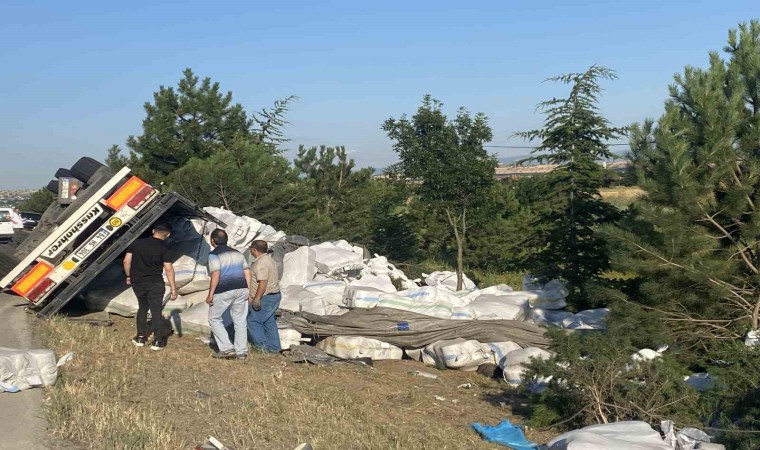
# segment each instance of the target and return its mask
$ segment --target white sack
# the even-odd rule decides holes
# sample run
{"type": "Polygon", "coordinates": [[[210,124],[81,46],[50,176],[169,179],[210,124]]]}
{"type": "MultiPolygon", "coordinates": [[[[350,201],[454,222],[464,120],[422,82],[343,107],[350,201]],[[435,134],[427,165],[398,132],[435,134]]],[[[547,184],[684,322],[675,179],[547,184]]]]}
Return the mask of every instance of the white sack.
{"type": "Polygon", "coordinates": [[[301,247],[296,250],[285,254],[283,260],[283,273],[280,281],[280,285],[283,289],[288,286],[301,286],[306,283],[312,281],[317,272],[316,265],[316,256],[314,251],[307,247],[301,247]]]}
{"type": "Polygon", "coordinates": [[[521,349],[522,347],[516,343],[511,341],[502,342],[488,343],[482,344],[487,350],[491,352],[492,358],[491,362],[498,365],[503,368],[506,363],[505,359],[506,355],[513,351],[521,349]]]}
{"type": "Polygon", "coordinates": [[[409,358],[415,361],[422,361],[422,355],[424,351],[424,347],[422,348],[406,348],[405,347],[404,352],[407,356],[409,358]]]}
{"type": "MultiPolygon", "coordinates": [[[[85,294],[85,305],[87,309],[95,311],[104,311],[126,317],[133,317],[137,312],[139,305],[133,290],[129,286],[123,285],[111,285],[91,290],[85,294]]],[[[165,316],[170,314],[175,311],[181,312],[193,305],[196,302],[191,294],[179,296],[177,300],[167,302],[163,312],[165,316]]],[[[170,295],[170,288],[165,286],[164,300],[170,295]]]]}
{"type": "Polygon", "coordinates": [[[480,295],[490,294],[491,295],[501,295],[510,294],[515,291],[512,287],[505,284],[500,284],[481,289],[480,290],[480,295]]]}
{"type": "Polygon", "coordinates": [[[321,301],[321,297],[317,294],[311,291],[307,290],[300,286],[288,286],[281,289],[281,295],[282,297],[280,302],[279,309],[289,311],[296,312],[301,311],[301,301],[308,300],[317,299],[321,301]]]}
{"type": "Polygon", "coordinates": [[[598,309],[584,310],[562,320],[562,327],[568,329],[587,329],[606,330],[606,320],[610,312],[609,308],[600,308],[598,309]]]}
{"type": "Polygon", "coordinates": [[[308,339],[302,339],[302,335],[296,330],[288,328],[283,329],[279,329],[278,331],[280,342],[281,349],[289,349],[291,345],[300,345],[302,342],[310,340],[308,339]]]}
{"type": "Polygon", "coordinates": [[[528,312],[526,321],[539,325],[547,326],[550,325],[560,327],[562,327],[565,320],[574,316],[572,312],[561,310],[556,310],[536,308],[531,308],[528,312]]]}
{"type": "Polygon", "coordinates": [[[475,300],[465,307],[473,312],[473,317],[477,320],[522,320],[526,317],[527,311],[527,302],[524,301],[522,305],[514,304],[518,303],[510,300],[512,296],[500,296],[487,294],[478,296],[475,300]]]}
{"type": "MultiPolygon", "coordinates": [[[[173,266],[175,274],[175,281],[177,288],[179,294],[187,294],[203,290],[208,289],[210,283],[210,279],[207,268],[208,262],[208,255],[211,249],[208,243],[206,243],[202,237],[197,238],[174,243],[168,246],[173,255],[179,255],[178,259],[173,262],[173,266]]],[[[164,283],[168,286],[168,280],[164,272],[164,283]]]]}
{"type": "Polygon", "coordinates": [[[345,288],[344,295],[344,303],[349,308],[362,308],[367,309],[376,307],[380,299],[380,296],[383,292],[374,288],[366,287],[355,287],[350,285],[345,288]]]}
{"type": "Polygon", "coordinates": [[[469,306],[462,307],[452,307],[452,311],[450,319],[455,320],[475,320],[475,316],[469,306]]]}
{"type": "Polygon", "coordinates": [[[383,292],[390,293],[396,292],[397,290],[388,275],[379,275],[365,274],[358,279],[350,282],[348,286],[357,287],[369,287],[383,292]]]}
{"type": "Polygon", "coordinates": [[[326,315],[325,303],[323,301],[321,297],[315,297],[313,298],[302,298],[299,302],[299,311],[313,314],[317,315],[322,316],[326,315]]]}
{"type": "Polygon", "coordinates": [[[320,273],[327,274],[345,270],[359,270],[364,267],[362,255],[355,253],[349,244],[347,249],[345,245],[340,245],[346,241],[339,241],[338,244],[327,242],[309,247],[314,250],[315,254],[316,267],[320,273]]]}
{"type": "Polygon", "coordinates": [[[414,290],[404,291],[394,294],[384,293],[380,295],[380,299],[377,306],[409,311],[434,317],[446,319],[450,319],[452,315],[452,306],[450,302],[438,302],[435,295],[432,295],[428,292],[409,292],[414,290]]]}
{"type": "Polygon", "coordinates": [[[544,285],[540,285],[533,276],[527,275],[523,277],[523,291],[531,292],[536,295],[536,298],[530,300],[531,306],[535,308],[550,309],[560,309],[566,307],[566,299],[568,292],[563,283],[558,280],[554,280],[550,281],[544,285]]]}
{"type": "Polygon", "coordinates": [[[649,424],[639,421],[627,421],[614,423],[589,426],[581,429],[568,432],[553,439],[547,444],[550,450],[607,450],[611,449],[620,450],[672,450],[670,446],[664,443],[658,431],[654,430],[649,424]]]}
{"type": "Polygon", "coordinates": [[[16,387],[21,390],[28,389],[32,387],[53,385],[57,378],[57,362],[53,350],[45,349],[24,350],[8,348],[0,348],[0,383],[16,387]]]}
{"type": "MultiPolygon", "coordinates": [[[[210,335],[211,331],[208,322],[209,306],[204,300],[192,306],[179,314],[183,333],[187,332],[192,333],[210,335]]],[[[227,327],[231,325],[232,321],[229,308],[222,316],[224,326],[227,327]]]]}
{"type": "MultiPolygon", "coordinates": [[[[425,283],[429,286],[433,286],[452,291],[457,291],[457,276],[456,272],[448,271],[437,271],[425,276],[425,283]]],[[[463,280],[462,289],[470,290],[476,288],[475,283],[470,280],[465,274],[462,274],[463,280]]]]}
{"type": "Polygon", "coordinates": [[[480,342],[473,340],[456,339],[454,340],[438,341],[425,347],[422,355],[423,361],[427,364],[434,365],[440,369],[444,368],[468,371],[474,371],[482,364],[493,361],[493,358],[489,348],[488,351],[480,342]]]}
{"type": "Polygon", "coordinates": [[[320,341],[317,345],[318,348],[333,356],[345,359],[368,358],[375,360],[394,360],[401,359],[403,355],[403,351],[399,348],[393,345],[373,339],[355,336],[332,336],[320,341]]]}
{"type": "Polygon", "coordinates": [[[532,359],[546,360],[551,357],[551,352],[535,347],[530,347],[522,349],[515,350],[508,353],[499,363],[503,370],[503,375],[506,382],[512,385],[520,385],[524,380],[525,374],[532,359]]]}
{"type": "Polygon", "coordinates": [[[321,297],[325,305],[344,305],[344,292],[347,285],[344,281],[338,280],[331,280],[329,281],[314,281],[304,284],[303,288],[321,297]]]}

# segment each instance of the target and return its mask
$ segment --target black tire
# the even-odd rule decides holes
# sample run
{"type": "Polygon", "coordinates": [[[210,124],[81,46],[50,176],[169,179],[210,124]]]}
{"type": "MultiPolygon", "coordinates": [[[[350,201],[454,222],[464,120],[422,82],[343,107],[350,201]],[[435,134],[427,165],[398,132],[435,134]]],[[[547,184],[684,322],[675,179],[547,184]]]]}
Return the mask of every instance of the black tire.
{"type": "Polygon", "coordinates": [[[72,176],[88,184],[90,184],[95,181],[96,175],[101,168],[107,168],[106,166],[92,158],[88,157],[82,157],[72,166],[70,172],[72,176]]]}
{"type": "Polygon", "coordinates": [[[58,193],[58,180],[52,180],[47,184],[46,189],[53,193],[57,195],[58,193]]]}
{"type": "Polygon", "coordinates": [[[111,179],[111,172],[107,167],[103,166],[90,177],[93,182],[84,189],[80,189],[77,193],[77,197],[55,220],[56,224],[61,225],[66,220],[99,189],[111,179]]]}
{"type": "Polygon", "coordinates": [[[56,172],[54,176],[57,178],[67,177],[71,177],[73,176],[70,170],[68,169],[63,168],[59,168],[56,172]]]}

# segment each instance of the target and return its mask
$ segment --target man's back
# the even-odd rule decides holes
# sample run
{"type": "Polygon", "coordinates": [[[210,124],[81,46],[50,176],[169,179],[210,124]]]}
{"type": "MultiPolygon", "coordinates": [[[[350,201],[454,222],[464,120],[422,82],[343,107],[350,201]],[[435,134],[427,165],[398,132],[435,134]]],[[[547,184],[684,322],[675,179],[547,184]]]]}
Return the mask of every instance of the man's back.
{"type": "Polygon", "coordinates": [[[216,288],[215,293],[221,293],[236,289],[245,289],[248,287],[244,271],[247,267],[244,256],[240,252],[225,245],[219,245],[209,254],[208,267],[209,273],[218,271],[220,274],[220,278],[216,288]]]}
{"type": "Polygon", "coordinates": [[[166,244],[163,240],[152,237],[135,240],[128,250],[132,254],[131,271],[130,275],[132,284],[163,283],[163,262],[171,262],[170,252],[166,244]]]}

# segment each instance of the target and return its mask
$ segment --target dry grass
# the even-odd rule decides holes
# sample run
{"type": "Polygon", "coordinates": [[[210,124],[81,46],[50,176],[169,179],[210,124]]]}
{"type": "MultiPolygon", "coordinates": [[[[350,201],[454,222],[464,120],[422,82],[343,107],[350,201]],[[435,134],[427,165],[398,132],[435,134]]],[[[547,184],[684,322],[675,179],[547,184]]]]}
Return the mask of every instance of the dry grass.
{"type": "Polygon", "coordinates": [[[644,194],[644,191],[640,188],[636,186],[616,186],[618,187],[600,189],[601,197],[606,201],[620,208],[623,208],[634,202],[638,197],[644,194]]]}
{"type": "MultiPolygon", "coordinates": [[[[235,449],[293,449],[300,443],[309,442],[318,449],[491,449],[469,426],[474,421],[493,424],[510,417],[511,405],[518,406],[517,396],[501,384],[472,373],[449,371],[440,372],[412,361],[377,362],[374,368],[351,366],[320,367],[289,363],[280,356],[256,354],[245,361],[220,361],[210,358],[211,351],[192,336],[171,339],[167,350],[153,353],[147,348],[135,348],[128,341],[132,334],[132,320],[118,318],[114,327],[104,328],[70,322],[60,317],[39,325],[38,333],[45,343],[59,354],[74,350],[78,356],[63,369],[59,383],[48,391],[46,407],[53,434],[86,449],[176,449],[193,448],[211,434],[235,449]],[[438,373],[439,381],[416,377],[406,373],[412,369],[438,373]],[[471,389],[456,388],[467,381],[473,385],[471,389]]],[[[540,442],[552,436],[528,431],[529,437],[540,442]]]]}

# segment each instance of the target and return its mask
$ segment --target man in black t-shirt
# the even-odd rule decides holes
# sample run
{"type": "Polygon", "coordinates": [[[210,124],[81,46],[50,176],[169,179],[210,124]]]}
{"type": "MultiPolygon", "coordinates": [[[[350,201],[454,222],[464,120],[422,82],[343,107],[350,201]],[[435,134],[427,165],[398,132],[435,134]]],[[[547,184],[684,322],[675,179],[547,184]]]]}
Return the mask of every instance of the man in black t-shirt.
{"type": "Polygon", "coordinates": [[[167,344],[168,330],[163,330],[162,321],[163,300],[165,288],[162,274],[165,270],[171,290],[171,300],[175,300],[177,296],[175,278],[170,251],[165,242],[171,232],[171,226],[166,223],[157,223],[153,228],[151,237],[136,240],[128,249],[123,262],[127,285],[131,285],[138,301],[138,309],[136,317],[137,335],[131,341],[136,346],[141,347],[145,345],[149,331],[147,321],[147,314],[150,309],[153,337],[152,350],[162,350],[167,344]]]}

